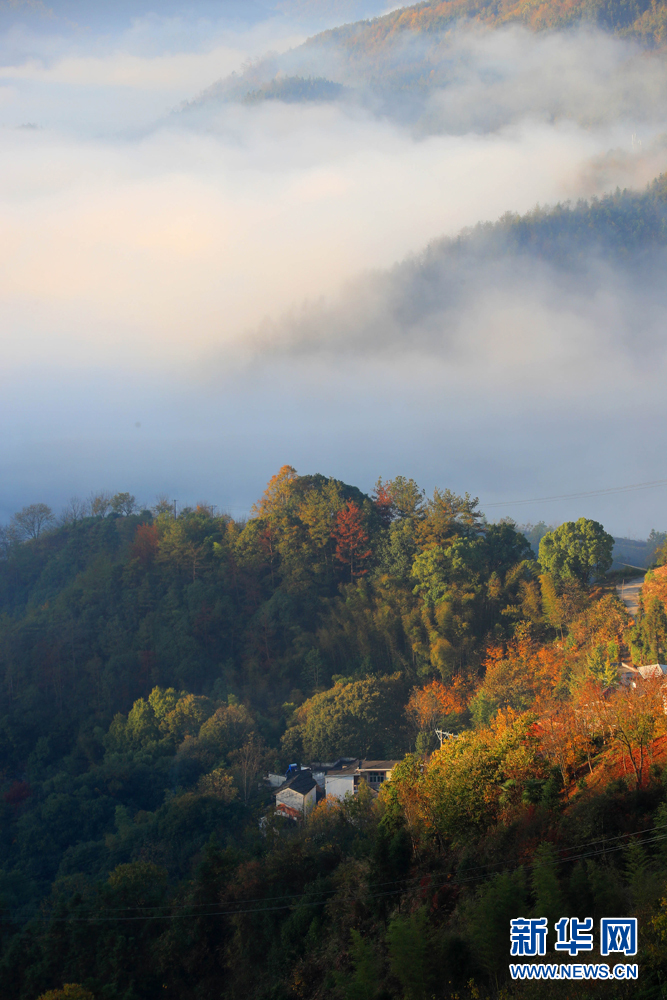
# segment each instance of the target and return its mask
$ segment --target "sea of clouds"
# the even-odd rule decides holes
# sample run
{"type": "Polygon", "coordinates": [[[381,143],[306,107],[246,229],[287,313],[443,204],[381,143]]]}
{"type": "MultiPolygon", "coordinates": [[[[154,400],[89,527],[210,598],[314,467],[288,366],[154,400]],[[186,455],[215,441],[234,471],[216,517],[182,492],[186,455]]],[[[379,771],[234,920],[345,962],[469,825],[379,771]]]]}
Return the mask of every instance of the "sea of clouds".
{"type": "MultiPolygon", "coordinates": [[[[368,3],[296,3],[236,5],[145,6],[126,4],[83,21],[73,2],[49,9],[4,4],[0,12],[0,328],[3,332],[0,519],[34,499],[57,504],[94,488],[129,489],[146,502],[163,491],[183,502],[204,498],[242,514],[281,464],[332,475],[369,489],[378,475],[411,474],[425,486],[469,490],[492,503],[662,478],[665,367],[661,258],[640,286],[614,264],[591,262],[589,282],[569,283],[547,263],[507,259],[445,274],[425,307],[420,286],[392,267],[438,238],[485,219],[647,182],[667,167],[667,60],[592,30],[536,36],[516,27],[491,33],[465,26],[432,43],[408,36],[372,66],[334,44],[302,43],[310,35],[349,17],[380,15],[389,5],[368,3]],[[325,103],[231,100],[229,87],[254,89],[273,74],[325,76],[345,86],[342,99],[325,103]],[[424,62],[435,68],[432,87],[406,88],[424,62]]],[[[597,516],[618,535],[665,527],[663,494],[649,491],[634,496],[496,511],[527,519],[597,516]]]]}

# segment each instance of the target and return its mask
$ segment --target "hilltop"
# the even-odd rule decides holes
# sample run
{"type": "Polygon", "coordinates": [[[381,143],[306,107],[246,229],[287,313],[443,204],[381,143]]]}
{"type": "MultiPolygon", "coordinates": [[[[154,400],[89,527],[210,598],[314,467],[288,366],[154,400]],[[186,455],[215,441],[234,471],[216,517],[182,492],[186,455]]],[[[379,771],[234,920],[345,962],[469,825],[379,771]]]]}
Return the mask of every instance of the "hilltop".
{"type": "MultiPolygon", "coordinates": [[[[635,684],[624,684],[620,662],[651,663],[667,654],[667,619],[662,590],[647,590],[645,606],[634,623],[604,576],[612,563],[613,538],[585,517],[542,536],[538,564],[525,537],[509,521],[487,524],[474,497],[437,489],[430,498],[406,476],[377,482],[373,495],[320,474],[300,476],[287,465],[272,478],[246,524],[203,505],[178,512],[165,500],[142,512],[128,492],[69,505],[57,524],[46,504],[33,504],[17,513],[5,534],[0,563],[0,690],[3,771],[0,776],[0,999],[5,1000],[206,1000],[210,997],[321,1000],[425,1000],[525,994],[507,978],[508,920],[526,911],[553,918],[621,913],[643,921],[638,960],[647,989],[658,988],[667,963],[664,836],[667,814],[663,681],[634,672],[635,684]],[[264,773],[284,774],[288,763],[334,762],[342,755],[386,763],[392,774],[379,788],[359,779],[356,793],[340,800],[313,793],[310,809],[289,820],[277,812],[264,773]],[[436,729],[450,733],[440,747],[436,729]]],[[[307,770],[302,788],[316,784],[307,770]]]]}

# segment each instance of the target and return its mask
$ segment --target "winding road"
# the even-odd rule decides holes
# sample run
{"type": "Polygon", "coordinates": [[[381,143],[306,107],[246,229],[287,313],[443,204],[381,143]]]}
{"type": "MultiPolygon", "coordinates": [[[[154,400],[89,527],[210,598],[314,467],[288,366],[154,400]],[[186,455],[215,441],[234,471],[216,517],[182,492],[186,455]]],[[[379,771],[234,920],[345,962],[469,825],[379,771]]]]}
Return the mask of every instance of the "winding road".
{"type": "Polygon", "coordinates": [[[617,586],[617,593],[627,608],[630,614],[635,616],[638,610],[639,599],[640,591],[644,581],[645,573],[640,576],[634,576],[627,579],[621,584],[617,586]]]}

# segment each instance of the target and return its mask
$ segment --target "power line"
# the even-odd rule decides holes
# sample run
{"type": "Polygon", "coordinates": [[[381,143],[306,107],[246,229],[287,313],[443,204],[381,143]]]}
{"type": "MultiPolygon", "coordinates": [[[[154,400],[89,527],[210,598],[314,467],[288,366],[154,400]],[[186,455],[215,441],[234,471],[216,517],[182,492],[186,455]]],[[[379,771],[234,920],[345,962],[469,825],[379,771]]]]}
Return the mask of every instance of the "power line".
{"type": "MultiPolygon", "coordinates": [[[[240,915],[281,911],[291,909],[300,901],[310,906],[325,906],[329,898],[307,900],[303,898],[311,895],[330,896],[338,890],[321,890],[317,893],[306,892],[294,893],[289,896],[265,897],[266,902],[290,898],[290,902],[272,906],[248,906],[243,909],[237,908],[246,904],[261,903],[261,898],[232,901],[236,908],[207,912],[153,913],[134,916],[108,916],[102,915],[78,917],[54,917],[46,915],[31,918],[46,922],[63,923],[133,922],[155,920],[174,920],[182,918],[197,918],[240,915]]],[[[586,842],[579,846],[603,844],[598,850],[558,858],[553,864],[559,865],[616,852],[625,848],[625,843],[608,846],[618,840],[625,840],[647,832],[652,833],[666,827],[661,826],[640,831],[621,834],[607,840],[600,839],[586,842]]],[[[463,885],[486,880],[493,874],[492,869],[502,867],[505,863],[501,861],[490,865],[479,866],[468,871],[485,869],[481,874],[461,877],[450,873],[440,880],[431,881],[424,888],[430,890],[442,888],[448,885],[463,885]]],[[[404,886],[379,892],[356,895],[355,900],[362,901],[400,894],[412,888],[418,888],[428,876],[417,875],[409,878],[382,883],[378,886],[391,885],[404,886]]],[[[647,837],[639,843],[643,846],[653,844],[667,839],[667,833],[647,837]]],[[[159,909],[191,908],[193,904],[181,904],[180,908],[168,903],[159,909]]],[[[519,870],[524,865],[517,865],[504,871],[509,873],[519,870]]],[[[578,849],[573,847],[561,849],[560,853],[578,849]]],[[[126,908],[129,909],[158,909],[146,907],[126,908]]]]}
{"type": "Polygon", "coordinates": [[[583,492],[550,496],[546,497],[489,503],[484,505],[486,509],[494,508],[502,506],[523,505],[578,499],[611,495],[667,486],[667,479],[660,480],[583,492]]]}

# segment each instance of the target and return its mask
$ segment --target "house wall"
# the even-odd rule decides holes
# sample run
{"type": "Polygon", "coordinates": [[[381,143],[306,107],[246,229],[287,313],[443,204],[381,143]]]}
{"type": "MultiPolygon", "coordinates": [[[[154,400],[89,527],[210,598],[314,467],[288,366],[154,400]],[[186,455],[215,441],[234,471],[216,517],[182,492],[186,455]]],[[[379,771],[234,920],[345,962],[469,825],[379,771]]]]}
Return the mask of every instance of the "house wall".
{"type": "Polygon", "coordinates": [[[304,811],[307,815],[316,804],[317,798],[317,784],[304,796],[304,811]]]}
{"type": "Polygon", "coordinates": [[[277,811],[293,816],[301,818],[311,810],[316,804],[316,785],[311,790],[304,795],[289,788],[283,790],[276,795],[276,807],[277,811]]]}
{"type": "Polygon", "coordinates": [[[277,814],[298,821],[302,819],[303,815],[300,809],[296,809],[286,805],[283,803],[277,803],[276,810],[277,814]]]}
{"type": "Polygon", "coordinates": [[[348,794],[354,795],[354,773],[349,775],[337,776],[326,776],[326,794],[335,798],[342,799],[348,794]]]}
{"type": "Polygon", "coordinates": [[[304,809],[304,797],[299,793],[288,788],[279,792],[276,796],[276,807],[284,806],[291,810],[295,810],[301,815],[303,815],[304,809]]]}
{"type": "Polygon", "coordinates": [[[362,771],[360,776],[364,778],[371,788],[378,788],[380,784],[386,780],[390,780],[392,774],[391,770],[387,771],[381,770],[382,771],[375,770],[373,771],[362,771]]]}

